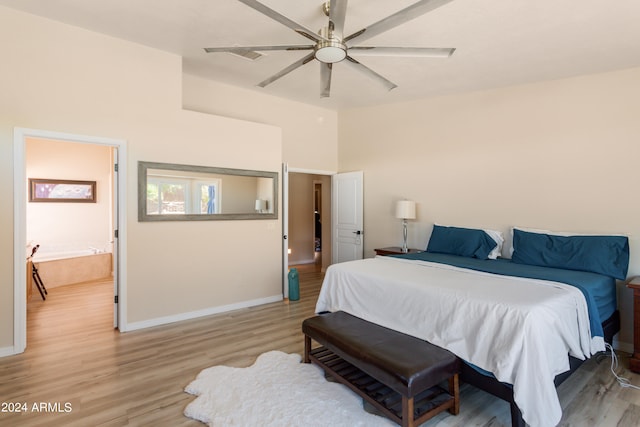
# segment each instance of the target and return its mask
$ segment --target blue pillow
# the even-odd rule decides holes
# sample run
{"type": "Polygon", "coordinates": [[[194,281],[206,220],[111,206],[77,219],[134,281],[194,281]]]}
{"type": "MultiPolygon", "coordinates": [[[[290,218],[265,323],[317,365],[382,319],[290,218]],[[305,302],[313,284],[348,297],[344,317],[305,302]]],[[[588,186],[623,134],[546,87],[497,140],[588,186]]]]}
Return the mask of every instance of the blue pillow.
{"type": "Polygon", "coordinates": [[[629,261],[629,247],[628,238],[623,236],[583,235],[562,236],[549,234],[528,232],[513,228],[513,250],[512,261],[516,263],[592,272],[612,277],[621,280],[626,278],[629,261]]]}
{"type": "Polygon", "coordinates": [[[489,254],[498,245],[484,230],[434,225],[432,233],[427,246],[427,252],[438,253],[442,253],[474,258],[487,259],[489,254]]]}

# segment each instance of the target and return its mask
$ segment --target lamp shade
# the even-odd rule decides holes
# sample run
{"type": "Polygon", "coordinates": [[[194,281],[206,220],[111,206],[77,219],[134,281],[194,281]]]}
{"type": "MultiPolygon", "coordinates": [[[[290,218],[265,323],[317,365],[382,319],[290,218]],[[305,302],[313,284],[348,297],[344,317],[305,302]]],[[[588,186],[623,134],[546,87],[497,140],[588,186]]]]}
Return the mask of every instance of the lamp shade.
{"type": "Polygon", "coordinates": [[[396,209],[395,214],[396,218],[405,219],[416,219],[416,206],[415,201],[405,200],[401,200],[396,203],[396,209]]]}
{"type": "Polygon", "coordinates": [[[266,210],[267,208],[267,200],[261,199],[257,199],[255,202],[255,210],[260,211],[266,210]]]}

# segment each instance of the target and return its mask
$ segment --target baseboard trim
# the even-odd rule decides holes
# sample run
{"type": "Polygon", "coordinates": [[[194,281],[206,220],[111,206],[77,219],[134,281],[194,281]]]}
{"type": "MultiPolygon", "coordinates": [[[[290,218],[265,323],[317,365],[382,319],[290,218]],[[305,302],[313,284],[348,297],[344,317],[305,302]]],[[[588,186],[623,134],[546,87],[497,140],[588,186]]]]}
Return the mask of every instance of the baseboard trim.
{"type": "Polygon", "coordinates": [[[314,259],[304,259],[302,260],[298,260],[294,262],[295,261],[289,261],[289,266],[301,265],[312,264],[313,264],[317,261],[314,259]]]}
{"type": "Polygon", "coordinates": [[[201,310],[157,318],[136,322],[129,323],[124,327],[119,328],[121,332],[125,332],[154,327],[181,321],[188,320],[231,311],[281,301],[283,300],[283,294],[273,296],[221,306],[213,307],[201,310]]]}
{"type": "Polygon", "coordinates": [[[19,354],[15,351],[15,347],[13,346],[9,346],[11,347],[4,347],[0,348],[0,357],[13,356],[11,355],[19,354]]]}
{"type": "Polygon", "coordinates": [[[630,343],[618,341],[616,337],[614,337],[612,344],[614,349],[617,350],[632,354],[634,350],[633,349],[633,345],[630,343]]]}

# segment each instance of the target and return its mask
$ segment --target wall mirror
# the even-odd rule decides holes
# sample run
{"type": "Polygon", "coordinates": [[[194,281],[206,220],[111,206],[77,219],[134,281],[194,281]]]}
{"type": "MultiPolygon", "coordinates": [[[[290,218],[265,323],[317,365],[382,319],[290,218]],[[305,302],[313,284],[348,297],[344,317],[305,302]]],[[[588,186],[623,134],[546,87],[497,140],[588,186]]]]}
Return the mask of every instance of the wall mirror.
{"type": "Polygon", "coordinates": [[[274,172],[188,165],[147,162],[140,161],[138,165],[138,221],[182,221],[207,220],[277,219],[278,196],[278,173],[274,172]]]}

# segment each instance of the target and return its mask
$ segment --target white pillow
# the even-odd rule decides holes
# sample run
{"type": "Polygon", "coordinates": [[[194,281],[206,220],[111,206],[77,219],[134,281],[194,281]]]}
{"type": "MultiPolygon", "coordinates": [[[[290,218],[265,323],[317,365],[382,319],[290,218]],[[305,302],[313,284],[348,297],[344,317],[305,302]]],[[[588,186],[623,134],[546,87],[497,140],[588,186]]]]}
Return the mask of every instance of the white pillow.
{"type": "Polygon", "coordinates": [[[483,229],[498,245],[489,253],[488,258],[491,259],[496,259],[501,256],[504,240],[503,233],[499,231],[487,229],[483,229]]]}

